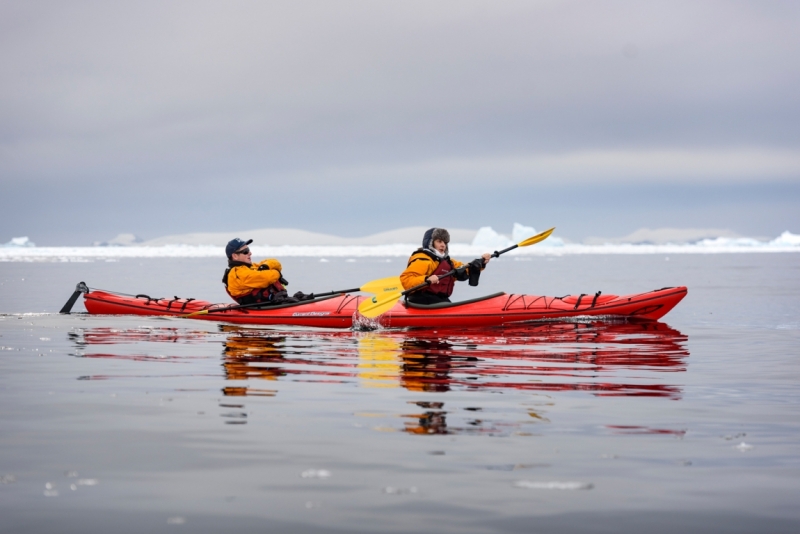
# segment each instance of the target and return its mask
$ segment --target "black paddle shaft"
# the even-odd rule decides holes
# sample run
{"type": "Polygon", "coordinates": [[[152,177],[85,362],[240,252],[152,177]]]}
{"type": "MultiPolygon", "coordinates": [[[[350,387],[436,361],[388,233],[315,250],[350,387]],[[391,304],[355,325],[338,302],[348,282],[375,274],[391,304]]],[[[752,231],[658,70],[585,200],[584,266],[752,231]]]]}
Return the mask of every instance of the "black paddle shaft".
{"type": "Polygon", "coordinates": [[[516,244],[512,246],[502,250],[498,252],[499,251],[494,251],[491,256],[491,257],[495,258],[500,256],[502,254],[510,251],[514,249],[520,247],[518,246],[520,245],[516,244]]]}
{"type": "MultiPolygon", "coordinates": [[[[268,306],[269,302],[258,302],[256,303],[245,304],[212,309],[208,309],[209,312],[223,312],[240,309],[252,308],[262,306],[268,306]]],[[[311,293],[313,294],[307,295],[315,299],[321,297],[329,296],[360,291],[360,288],[352,288],[350,289],[340,290],[317,294],[311,293]]]]}

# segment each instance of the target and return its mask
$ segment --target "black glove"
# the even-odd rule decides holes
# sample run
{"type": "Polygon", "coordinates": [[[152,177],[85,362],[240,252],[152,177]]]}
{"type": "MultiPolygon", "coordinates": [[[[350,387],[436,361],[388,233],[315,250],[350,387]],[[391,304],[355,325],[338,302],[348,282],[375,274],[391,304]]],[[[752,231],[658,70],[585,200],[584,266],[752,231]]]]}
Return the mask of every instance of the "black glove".
{"type": "Polygon", "coordinates": [[[468,272],[467,274],[467,269],[468,265],[465,264],[460,267],[456,268],[454,276],[456,280],[463,281],[467,280],[469,276],[468,272]]]}
{"type": "Polygon", "coordinates": [[[259,271],[270,270],[270,269],[269,265],[265,264],[263,264],[259,266],[257,270],[259,271]]]}
{"type": "Polygon", "coordinates": [[[285,286],[289,284],[289,283],[279,272],[280,276],[278,282],[285,286]]]}
{"type": "Polygon", "coordinates": [[[469,263],[469,286],[478,286],[481,273],[481,269],[483,268],[484,264],[483,258],[478,258],[469,263]]]}

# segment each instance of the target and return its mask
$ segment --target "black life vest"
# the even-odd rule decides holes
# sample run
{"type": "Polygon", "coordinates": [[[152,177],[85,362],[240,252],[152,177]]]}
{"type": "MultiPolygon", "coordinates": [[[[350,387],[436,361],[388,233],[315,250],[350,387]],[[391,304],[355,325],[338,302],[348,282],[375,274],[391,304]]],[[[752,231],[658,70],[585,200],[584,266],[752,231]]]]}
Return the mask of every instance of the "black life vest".
{"type": "Polygon", "coordinates": [[[226,291],[233,300],[240,304],[253,304],[263,302],[272,302],[278,300],[282,300],[289,295],[285,288],[280,282],[276,282],[264,288],[253,289],[247,294],[236,297],[232,295],[228,289],[228,279],[230,272],[234,267],[241,266],[245,266],[249,267],[251,265],[243,262],[229,261],[229,266],[225,271],[222,280],[226,291]]]}
{"type": "MultiPolygon", "coordinates": [[[[420,291],[425,291],[439,295],[449,297],[453,292],[455,284],[455,277],[453,275],[440,280],[438,284],[428,286],[420,291]]],[[[443,258],[439,258],[429,251],[424,249],[420,249],[416,252],[421,252],[432,258],[430,260],[440,262],[432,274],[440,277],[454,268],[448,255],[443,258]]],[[[409,265],[420,258],[409,261],[409,265]]]]}

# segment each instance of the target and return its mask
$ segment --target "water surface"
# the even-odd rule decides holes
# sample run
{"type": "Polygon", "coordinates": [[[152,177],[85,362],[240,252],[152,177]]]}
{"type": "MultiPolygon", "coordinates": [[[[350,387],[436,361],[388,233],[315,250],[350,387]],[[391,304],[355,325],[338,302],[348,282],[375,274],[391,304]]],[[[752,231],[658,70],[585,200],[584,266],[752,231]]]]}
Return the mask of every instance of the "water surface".
{"type": "MultiPolygon", "coordinates": [[[[56,531],[95,532],[187,531],[364,532],[639,532],[643,531],[796,532],[800,524],[800,408],[798,350],[800,343],[800,263],[796,254],[756,255],[525,258],[492,263],[477,288],[459,287],[460,299],[501,290],[542,294],[639,292],[670,285],[689,285],[689,296],[660,323],[551,322],[506,329],[354,332],[289,328],[248,328],[201,321],[158,318],[55,315],[77,282],[125,292],[222,300],[218,263],[210,260],[128,260],[79,264],[0,263],[0,507],[4,532],[56,531]]],[[[347,287],[392,274],[401,264],[389,259],[319,260],[287,258],[285,271],[296,289],[317,291],[347,287]]]]}

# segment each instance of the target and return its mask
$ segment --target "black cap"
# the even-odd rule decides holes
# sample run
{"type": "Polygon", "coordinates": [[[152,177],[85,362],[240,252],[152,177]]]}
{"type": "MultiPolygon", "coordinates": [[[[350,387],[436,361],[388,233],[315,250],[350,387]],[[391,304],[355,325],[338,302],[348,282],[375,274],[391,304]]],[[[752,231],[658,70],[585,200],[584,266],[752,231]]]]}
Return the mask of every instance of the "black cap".
{"type": "Polygon", "coordinates": [[[226,246],[226,254],[229,259],[232,259],[232,254],[243,247],[249,245],[254,241],[252,239],[245,241],[239,238],[233,238],[226,246]]]}

